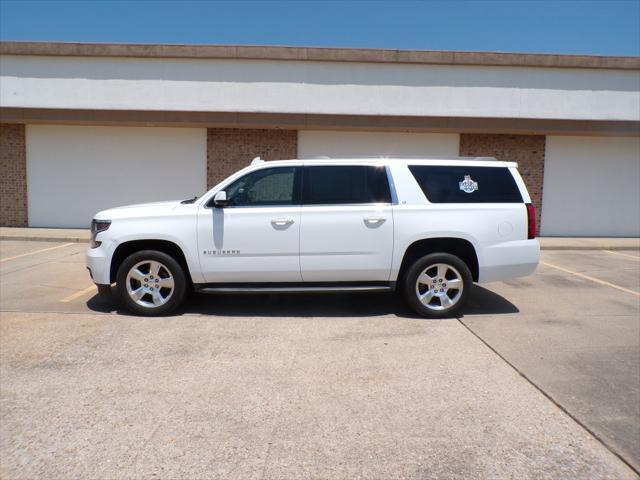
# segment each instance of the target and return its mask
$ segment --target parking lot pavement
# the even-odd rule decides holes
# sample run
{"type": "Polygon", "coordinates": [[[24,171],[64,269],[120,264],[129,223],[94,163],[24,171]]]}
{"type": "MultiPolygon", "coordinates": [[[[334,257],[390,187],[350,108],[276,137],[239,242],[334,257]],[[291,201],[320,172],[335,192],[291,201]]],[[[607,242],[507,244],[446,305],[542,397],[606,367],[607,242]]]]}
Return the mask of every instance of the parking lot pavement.
{"type": "Polygon", "coordinates": [[[466,314],[461,321],[569,413],[640,471],[640,257],[637,252],[590,251],[586,252],[543,252],[542,263],[534,276],[503,283],[487,285],[490,290],[517,303],[518,314],[494,316],[466,314]]]}
{"type": "Polygon", "coordinates": [[[637,478],[617,454],[633,465],[640,425],[638,299],[633,268],[637,260],[605,252],[545,252],[540,270],[530,278],[478,288],[461,320],[430,321],[414,318],[394,295],[196,297],[176,316],[155,319],[130,316],[96,297],[82,263],[84,246],[33,242],[0,242],[0,476],[8,478],[58,477],[265,478],[423,478],[427,477],[542,478],[637,478]]]}

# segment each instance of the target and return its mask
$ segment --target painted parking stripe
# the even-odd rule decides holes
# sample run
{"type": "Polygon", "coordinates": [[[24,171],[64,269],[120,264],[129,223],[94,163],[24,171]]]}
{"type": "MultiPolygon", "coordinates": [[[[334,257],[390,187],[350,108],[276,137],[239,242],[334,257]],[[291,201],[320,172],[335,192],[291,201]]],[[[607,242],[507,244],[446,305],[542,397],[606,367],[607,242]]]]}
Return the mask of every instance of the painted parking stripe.
{"type": "Polygon", "coordinates": [[[541,261],[540,264],[562,271],[570,274],[596,283],[614,288],[624,292],[632,294],[640,297],[640,292],[625,288],[621,286],[602,280],[580,273],[566,269],[562,267],[545,262],[541,261]]]}
{"type": "Polygon", "coordinates": [[[44,252],[62,248],[67,247],[72,245],[76,245],[76,243],[66,243],[66,244],[50,247],[29,252],[11,257],[4,258],[0,259],[0,263],[3,262],[36,254],[44,252]]]}
{"type": "Polygon", "coordinates": [[[64,298],[60,300],[58,300],[62,303],[68,303],[89,293],[98,289],[95,285],[91,285],[91,286],[79,291],[64,298]]]}
{"type": "Polygon", "coordinates": [[[620,252],[616,251],[608,250],[603,250],[606,252],[612,254],[623,256],[631,258],[638,260],[640,260],[640,256],[620,252]]]}

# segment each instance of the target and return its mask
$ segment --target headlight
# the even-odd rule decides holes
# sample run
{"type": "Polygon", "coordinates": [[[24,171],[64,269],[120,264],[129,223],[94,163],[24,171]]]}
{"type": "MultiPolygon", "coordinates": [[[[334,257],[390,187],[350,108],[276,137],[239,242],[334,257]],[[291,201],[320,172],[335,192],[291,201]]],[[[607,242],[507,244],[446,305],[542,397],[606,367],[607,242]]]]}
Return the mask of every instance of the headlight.
{"type": "Polygon", "coordinates": [[[90,248],[96,248],[100,246],[102,242],[95,240],[98,233],[105,231],[109,228],[111,224],[111,220],[101,220],[93,219],[91,225],[91,235],[90,248]]]}

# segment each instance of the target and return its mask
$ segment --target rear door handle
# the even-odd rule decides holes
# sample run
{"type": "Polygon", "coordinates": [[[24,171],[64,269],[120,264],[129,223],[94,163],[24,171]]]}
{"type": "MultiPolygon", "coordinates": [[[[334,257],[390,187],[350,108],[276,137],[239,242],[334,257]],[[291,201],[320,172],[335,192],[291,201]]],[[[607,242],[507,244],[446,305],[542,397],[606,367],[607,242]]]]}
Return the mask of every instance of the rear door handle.
{"type": "Polygon", "coordinates": [[[272,225],[279,226],[283,226],[290,225],[294,223],[294,220],[292,219],[272,219],[271,222],[272,225]]]}
{"type": "Polygon", "coordinates": [[[381,224],[386,221],[386,218],[384,217],[367,217],[363,219],[368,224],[373,224],[371,225],[381,224]]]}

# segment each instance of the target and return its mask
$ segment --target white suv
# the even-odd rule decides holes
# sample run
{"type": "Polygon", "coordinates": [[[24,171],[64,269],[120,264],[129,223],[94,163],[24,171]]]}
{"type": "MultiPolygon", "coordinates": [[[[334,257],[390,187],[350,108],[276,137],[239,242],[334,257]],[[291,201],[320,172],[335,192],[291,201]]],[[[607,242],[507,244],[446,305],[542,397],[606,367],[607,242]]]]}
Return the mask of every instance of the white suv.
{"type": "Polygon", "coordinates": [[[110,291],[110,285],[115,282],[120,300],[129,310],[142,315],[164,315],[178,307],[189,290],[206,293],[268,292],[400,291],[412,310],[425,317],[454,316],[469,297],[474,282],[503,280],[532,274],[539,260],[539,246],[535,238],[535,211],[516,164],[484,159],[429,160],[374,158],[368,159],[257,161],[226,179],[199,198],[116,208],[97,213],[92,223],[92,241],[85,260],[92,278],[102,292],[110,291]]]}

